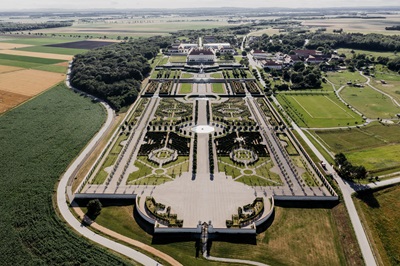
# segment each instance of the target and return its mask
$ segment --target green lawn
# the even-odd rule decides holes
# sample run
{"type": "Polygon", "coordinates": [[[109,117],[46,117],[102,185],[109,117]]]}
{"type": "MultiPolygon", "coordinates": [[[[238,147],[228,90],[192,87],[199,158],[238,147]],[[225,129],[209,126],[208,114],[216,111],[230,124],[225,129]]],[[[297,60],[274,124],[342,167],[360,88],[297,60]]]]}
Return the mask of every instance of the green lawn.
{"type": "Polygon", "coordinates": [[[363,223],[374,250],[379,255],[377,256],[379,265],[398,265],[400,261],[400,241],[400,200],[400,186],[393,187],[377,191],[373,193],[369,193],[363,194],[355,198],[354,200],[363,223]]]}
{"type": "Polygon", "coordinates": [[[347,87],[340,92],[341,95],[346,102],[355,108],[366,116],[366,117],[375,119],[380,118],[395,118],[397,113],[400,113],[400,107],[394,105],[394,104],[390,98],[374,90],[368,86],[362,87],[364,88],[347,87]]]}
{"type": "Polygon", "coordinates": [[[213,78],[219,79],[224,77],[223,76],[222,73],[218,72],[216,73],[212,73],[209,75],[213,78]]]}
{"type": "Polygon", "coordinates": [[[212,83],[212,92],[215,93],[221,94],[225,93],[225,91],[224,87],[225,87],[223,83],[212,83]]]}
{"type": "Polygon", "coordinates": [[[149,175],[152,173],[152,168],[151,168],[139,161],[135,161],[134,165],[138,168],[138,170],[130,174],[128,178],[127,183],[129,184],[132,182],[130,181],[135,181],[135,180],[144,176],[149,175]]]}
{"type": "Polygon", "coordinates": [[[327,79],[336,85],[336,90],[337,88],[338,90],[341,85],[346,85],[347,82],[358,83],[363,83],[367,81],[364,77],[359,74],[359,72],[352,72],[345,70],[344,71],[328,72],[327,75],[327,79]]]}
{"type": "Polygon", "coordinates": [[[187,94],[192,92],[192,84],[190,83],[181,83],[181,87],[180,88],[179,93],[183,94],[187,94]]]}
{"type": "Polygon", "coordinates": [[[30,47],[19,48],[16,50],[28,51],[32,52],[49,53],[57,54],[72,55],[81,54],[87,52],[88,50],[83,49],[63,48],[59,47],[41,46],[32,46],[30,47]]]}
{"type": "Polygon", "coordinates": [[[193,74],[188,73],[184,72],[183,72],[181,76],[181,78],[185,79],[189,79],[193,78],[193,74]]]}
{"type": "Polygon", "coordinates": [[[353,164],[360,164],[365,166],[370,171],[380,174],[380,172],[394,172],[400,170],[400,159],[397,154],[400,147],[400,125],[396,125],[384,126],[378,123],[374,123],[366,127],[356,128],[350,130],[348,129],[322,131],[314,131],[313,134],[316,135],[325,146],[334,153],[343,152],[353,164]]]}
{"type": "Polygon", "coordinates": [[[170,56],[169,62],[170,61],[172,63],[185,63],[187,58],[186,56],[170,56]]]}
{"type": "Polygon", "coordinates": [[[362,118],[352,111],[335,97],[334,94],[326,95],[307,95],[279,94],[277,98],[286,111],[299,126],[316,127],[331,127],[353,125],[362,123],[362,118]]]}
{"type": "Polygon", "coordinates": [[[213,241],[210,256],[225,257],[258,261],[271,265],[345,265],[344,256],[340,248],[340,240],[337,236],[337,230],[332,220],[331,210],[327,209],[317,209],[287,208],[275,207],[275,216],[272,225],[264,232],[257,235],[254,244],[246,244],[244,240],[240,241],[240,238],[231,237],[232,240],[236,239],[236,243],[231,243],[217,240],[213,241]]]}
{"type": "Polygon", "coordinates": [[[352,49],[347,49],[343,48],[337,50],[338,54],[340,54],[344,53],[348,59],[353,57],[353,55],[351,52],[352,50],[356,53],[354,54],[365,54],[368,56],[372,56],[376,58],[380,56],[383,57],[395,58],[399,56],[399,55],[392,52],[379,52],[364,50],[352,49]]]}
{"type": "MultiPolygon", "coordinates": [[[[223,237],[211,240],[211,246],[210,255],[215,256],[252,260],[274,265],[345,265],[344,256],[337,229],[332,217],[332,211],[328,209],[318,209],[286,208],[276,207],[272,225],[265,231],[255,237],[233,236],[227,240],[223,237]]],[[[113,207],[104,207],[101,213],[96,219],[97,223],[121,234],[140,241],[172,256],[184,265],[227,265],[204,260],[201,255],[196,259],[195,242],[189,237],[177,237],[172,241],[165,242],[162,238],[153,237],[142,229],[134,218],[133,206],[115,206],[113,207]]]]}
{"type": "Polygon", "coordinates": [[[105,112],[99,104],[92,103],[89,98],[82,97],[68,89],[63,84],[47,91],[28,102],[0,116],[0,145],[1,149],[0,158],[0,200],[1,204],[0,213],[0,239],[4,239],[0,247],[0,261],[8,265],[60,265],[64,264],[79,265],[119,265],[125,262],[76,234],[56,215],[53,196],[59,179],[73,159],[77,157],[86,144],[99,129],[105,119],[105,112]]]}

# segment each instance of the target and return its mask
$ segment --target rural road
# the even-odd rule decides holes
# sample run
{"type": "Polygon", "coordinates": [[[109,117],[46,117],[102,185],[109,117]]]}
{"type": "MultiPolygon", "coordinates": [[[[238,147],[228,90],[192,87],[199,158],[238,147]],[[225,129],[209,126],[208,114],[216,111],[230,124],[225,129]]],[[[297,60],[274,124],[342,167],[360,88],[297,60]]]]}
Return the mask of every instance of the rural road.
{"type": "MultiPolygon", "coordinates": [[[[81,222],[77,220],[70,211],[66,195],[66,189],[69,179],[80,165],[85,158],[90,154],[98,142],[108,130],[112,123],[114,114],[111,108],[107,104],[103,103],[107,111],[107,119],[106,121],[100,130],[93,138],[77,158],[68,168],[61,178],[57,188],[57,206],[62,216],[68,224],[80,234],[89,239],[106,247],[124,255],[144,265],[159,265],[159,263],[151,258],[133,249],[104,237],[100,236],[81,224],[81,222]]],[[[70,86],[67,75],[67,85],[70,86]]]]}

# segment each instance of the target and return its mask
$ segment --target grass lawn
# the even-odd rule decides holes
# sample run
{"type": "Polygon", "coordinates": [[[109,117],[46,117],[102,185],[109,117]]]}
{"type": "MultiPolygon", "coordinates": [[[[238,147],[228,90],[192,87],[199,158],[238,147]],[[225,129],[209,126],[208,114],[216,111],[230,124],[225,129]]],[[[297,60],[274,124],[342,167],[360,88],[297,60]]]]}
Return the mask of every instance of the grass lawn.
{"type": "Polygon", "coordinates": [[[166,182],[174,180],[165,176],[152,175],[141,179],[138,181],[131,182],[130,185],[158,185],[163,184],[166,182]]]}
{"type": "Polygon", "coordinates": [[[331,72],[327,72],[327,79],[336,85],[336,90],[337,88],[338,90],[341,85],[346,85],[347,82],[358,83],[363,83],[367,81],[364,77],[359,74],[359,72],[352,72],[346,70],[339,72],[340,71],[331,72]]]}
{"type": "Polygon", "coordinates": [[[138,223],[134,217],[134,206],[131,205],[127,206],[111,206],[103,207],[100,215],[96,219],[96,223],[97,223],[114,231],[131,238],[152,246],[157,249],[170,255],[180,262],[184,265],[202,266],[203,265],[227,265],[225,264],[216,263],[207,261],[200,255],[197,259],[196,256],[195,240],[189,237],[175,237],[172,242],[170,238],[164,239],[161,237],[154,237],[150,234],[146,232],[153,230],[146,224],[145,226],[142,221],[138,223]]]}
{"type": "Polygon", "coordinates": [[[400,102],[400,75],[394,72],[386,70],[383,71],[385,72],[380,72],[380,68],[375,71],[375,79],[372,79],[371,84],[372,85],[382,91],[387,93],[393,97],[398,101],[396,102],[400,102]],[[380,80],[385,80],[387,84],[382,84],[380,80]]]}
{"type": "MultiPolygon", "coordinates": [[[[287,208],[275,207],[275,215],[272,225],[265,231],[259,234],[255,238],[239,237],[234,236],[229,239],[230,243],[221,238],[212,240],[210,255],[214,256],[253,260],[273,265],[344,265],[345,261],[337,229],[330,209],[315,209],[287,208]]],[[[144,227],[148,233],[150,229],[140,221],[135,220],[134,207],[130,206],[117,206],[103,207],[101,214],[96,219],[97,223],[121,234],[140,241],[172,256],[184,265],[227,265],[204,260],[201,255],[196,259],[196,242],[191,237],[180,237],[168,240],[161,237],[154,237],[143,230],[144,227]]]]}
{"type": "Polygon", "coordinates": [[[392,172],[398,170],[400,166],[400,159],[396,153],[399,151],[400,145],[400,125],[395,125],[385,126],[378,123],[376,123],[357,129],[347,129],[322,131],[314,131],[313,134],[330,150],[334,153],[343,152],[353,164],[363,164],[369,171],[387,171],[387,169],[393,167],[392,172]]]}
{"type": "Polygon", "coordinates": [[[344,153],[350,162],[356,165],[364,165],[371,174],[378,175],[382,172],[387,173],[388,169],[391,172],[395,172],[400,170],[400,156],[399,158],[400,150],[400,144],[396,145],[392,145],[380,147],[373,148],[369,148],[359,151],[348,153],[344,153]]]}
{"type": "Polygon", "coordinates": [[[0,200],[1,204],[0,213],[0,239],[4,240],[0,248],[0,261],[9,265],[61,265],[67,263],[73,265],[119,265],[127,262],[120,259],[76,234],[56,215],[54,200],[55,185],[72,160],[77,157],[86,144],[99,129],[105,120],[105,112],[99,104],[92,103],[89,98],[82,97],[68,89],[62,84],[41,94],[37,97],[18,107],[0,116],[0,145],[1,149],[0,158],[0,200]]]}
{"type": "Polygon", "coordinates": [[[352,50],[356,53],[354,54],[365,54],[368,56],[372,56],[376,58],[380,56],[382,57],[395,58],[399,56],[399,55],[392,52],[379,52],[364,50],[353,49],[348,49],[342,48],[337,50],[338,54],[340,54],[344,53],[348,59],[353,57],[353,55],[351,52],[352,50]]]}
{"type": "Polygon", "coordinates": [[[344,256],[340,248],[340,241],[337,236],[337,231],[335,225],[333,224],[331,210],[327,209],[315,209],[287,208],[275,207],[275,216],[272,225],[264,232],[256,236],[256,240],[254,244],[249,244],[239,238],[231,238],[236,239],[236,243],[230,243],[223,241],[213,241],[210,253],[211,256],[245,259],[262,262],[271,265],[339,265],[344,264],[344,256]]]}
{"type": "Polygon", "coordinates": [[[193,78],[193,74],[188,73],[184,72],[183,72],[181,76],[181,78],[188,79],[189,79],[193,78]]]}
{"type": "Polygon", "coordinates": [[[134,165],[139,169],[129,175],[127,182],[129,184],[133,181],[144,176],[148,175],[152,173],[152,168],[151,168],[139,161],[135,161],[134,165]]]}
{"type": "Polygon", "coordinates": [[[88,50],[83,49],[63,48],[58,47],[42,46],[32,46],[30,47],[18,48],[17,50],[27,51],[34,52],[46,53],[59,54],[71,55],[82,54],[88,51],[88,50]]]}
{"type": "MultiPolygon", "coordinates": [[[[234,164],[228,156],[219,156],[218,159],[218,170],[219,172],[223,172],[227,175],[231,176],[234,178],[235,178],[241,175],[241,170],[234,166],[234,164]]],[[[237,166],[240,167],[240,165],[237,166]]]]}
{"type": "Polygon", "coordinates": [[[212,86],[212,91],[213,93],[217,93],[221,94],[225,93],[225,91],[224,87],[225,87],[223,83],[213,83],[212,86]]]}
{"type": "Polygon", "coordinates": [[[360,124],[362,123],[362,118],[352,111],[337,99],[333,94],[329,95],[305,95],[279,94],[277,98],[286,111],[299,126],[316,127],[330,127],[351,125],[360,124]]]}
{"type": "Polygon", "coordinates": [[[374,90],[368,86],[362,87],[364,88],[347,87],[340,92],[341,95],[345,101],[365,115],[366,117],[375,119],[380,118],[395,118],[397,113],[400,113],[400,107],[395,106],[390,98],[374,90]]]}
{"type": "Polygon", "coordinates": [[[169,62],[170,61],[172,63],[186,63],[186,61],[187,57],[185,56],[170,56],[169,62]]]}
{"type": "Polygon", "coordinates": [[[181,94],[187,94],[192,92],[192,84],[190,83],[181,83],[180,89],[179,92],[181,94]]]}
{"type": "Polygon", "coordinates": [[[245,184],[249,186],[275,186],[280,185],[265,179],[258,176],[250,175],[245,175],[235,180],[238,182],[244,183],[245,184]]]}
{"type": "Polygon", "coordinates": [[[400,241],[400,200],[400,186],[397,186],[370,193],[363,194],[353,198],[364,226],[377,256],[379,265],[398,265],[400,262],[400,241]]]}
{"type": "Polygon", "coordinates": [[[219,79],[224,77],[223,76],[222,73],[218,72],[216,73],[212,73],[209,75],[213,78],[219,79]]]}

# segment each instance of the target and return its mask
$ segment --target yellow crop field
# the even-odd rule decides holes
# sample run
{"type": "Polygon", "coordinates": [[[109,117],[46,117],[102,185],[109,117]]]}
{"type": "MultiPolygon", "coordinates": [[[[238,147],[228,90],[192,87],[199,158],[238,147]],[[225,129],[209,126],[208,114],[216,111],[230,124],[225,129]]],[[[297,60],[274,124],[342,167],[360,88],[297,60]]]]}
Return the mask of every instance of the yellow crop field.
{"type": "Polygon", "coordinates": [[[0,91],[4,91],[18,94],[30,97],[34,96],[43,91],[53,86],[63,80],[64,80],[65,76],[64,74],[55,73],[30,69],[26,69],[28,70],[24,70],[0,74],[0,91]]]}
{"type": "Polygon", "coordinates": [[[3,73],[11,72],[16,71],[24,69],[22,68],[10,66],[0,65],[0,74],[3,73]]]}
{"type": "Polygon", "coordinates": [[[0,50],[8,50],[12,49],[23,48],[33,46],[31,45],[23,44],[7,43],[0,43],[0,50]]]}

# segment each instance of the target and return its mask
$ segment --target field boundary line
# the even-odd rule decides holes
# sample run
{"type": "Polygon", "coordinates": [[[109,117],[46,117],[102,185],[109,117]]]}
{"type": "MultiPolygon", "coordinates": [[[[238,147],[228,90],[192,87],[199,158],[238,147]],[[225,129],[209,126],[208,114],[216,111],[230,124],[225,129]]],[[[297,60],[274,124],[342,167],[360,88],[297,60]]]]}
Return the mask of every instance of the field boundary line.
{"type": "Polygon", "coordinates": [[[304,106],[299,102],[292,96],[291,97],[292,99],[297,102],[304,111],[312,118],[313,118],[315,117],[311,115],[305,108],[306,107],[302,107],[304,106]]]}
{"type": "Polygon", "coordinates": [[[347,110],[344,109],[340,106],[327,96],[323,96],[326,98],[342,110],[348,115],[352,118],[355,118],[352,114],[348,113],[347,110]]]}

